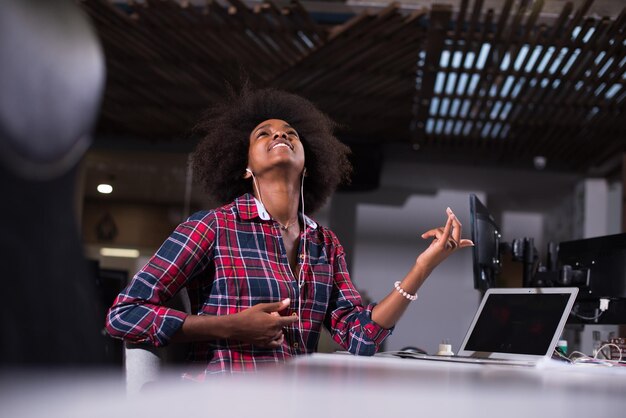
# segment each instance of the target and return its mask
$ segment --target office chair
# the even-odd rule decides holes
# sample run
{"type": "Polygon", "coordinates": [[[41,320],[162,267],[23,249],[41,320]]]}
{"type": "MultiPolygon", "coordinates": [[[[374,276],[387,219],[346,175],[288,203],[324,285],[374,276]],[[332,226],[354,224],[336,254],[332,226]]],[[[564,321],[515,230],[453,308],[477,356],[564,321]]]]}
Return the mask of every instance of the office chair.
{"type": "MultiPolygon", "coordinates": [[[[158,381],[160,377],[182,365],[187,359],[189,344],[176,343],[165,347],[155,347],[143,344],[136,344],[124,342],[124,353],[126,384],[126,391],[127,395],[132,396],[141,392],[152,384],[158,381]]],[[[166,306],[191,314],[191,305],[187,290],[183,287],[166,306]]]]}

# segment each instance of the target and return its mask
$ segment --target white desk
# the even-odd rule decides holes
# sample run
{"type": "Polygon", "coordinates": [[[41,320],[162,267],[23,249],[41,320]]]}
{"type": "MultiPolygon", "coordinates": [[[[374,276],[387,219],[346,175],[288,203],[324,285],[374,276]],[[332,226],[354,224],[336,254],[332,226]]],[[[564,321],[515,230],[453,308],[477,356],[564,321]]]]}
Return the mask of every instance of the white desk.
{"type": "Polygon", "coordinates": [[[179,379],[168,380],[137,397],[126,399],[122,380],[97,374],[51,377],[41,380],[34,376],[20,376],[0,375],[0,417],[64,417],[114,418],[123,417],[175,418],[200,417],[270,417],[274,418],[327,417],[479,417],[534,418],[581,417],[598,418],[623,416],[626,409],[626,368],[605,368],[564,365],[560,367],[538,369],[506,366],[471,365],[376,357],[357,357],[341,354],[317,354],[296,359],[286,365],[262,371],[254,375],[217,377],[203,384],[181,383],[179,379]]]}
{"type": "Polygon", "coordinates": [[[296,360],[290,367],[294,369],[297,375],[304,375],[324,386],[323,392],[345,391],[353,399],[360,399],[373,405],[372,411],[392,411],[395,416],[417,416],[476,417],[600,417],[623,416],[626,406],[626,368],[610,368],[556,363],[540,368],[534,368],[494,365],[478,365],[407,359],[383,358],[363,358],[348,356],[322,354],[296,360]]]}

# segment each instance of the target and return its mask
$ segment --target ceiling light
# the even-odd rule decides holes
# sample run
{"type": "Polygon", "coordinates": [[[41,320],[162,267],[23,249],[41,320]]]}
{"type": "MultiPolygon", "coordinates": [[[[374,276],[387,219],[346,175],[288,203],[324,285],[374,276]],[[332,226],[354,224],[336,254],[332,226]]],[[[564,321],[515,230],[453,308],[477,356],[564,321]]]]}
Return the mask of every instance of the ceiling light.
{"type": "Polygon", "coordinates": [[[100,256],[111,257],[136,258],[140,255],[138,250],[136,249],[112,248],[108,248],[104,247],[100,249],[100,256]]]}
{"type": "Polygon", "coordinates": [[[102,183],[97,185],[97,191],[103,194],[110,194],[113,190],[112,184],[102,183]]]}
{"type": "Polygon", "coordinates": [[[538,155],[533,158],[533,162],[535,169],[539,170],[543,170],[546,167],[547,161],[546,157],[538,155]]]}

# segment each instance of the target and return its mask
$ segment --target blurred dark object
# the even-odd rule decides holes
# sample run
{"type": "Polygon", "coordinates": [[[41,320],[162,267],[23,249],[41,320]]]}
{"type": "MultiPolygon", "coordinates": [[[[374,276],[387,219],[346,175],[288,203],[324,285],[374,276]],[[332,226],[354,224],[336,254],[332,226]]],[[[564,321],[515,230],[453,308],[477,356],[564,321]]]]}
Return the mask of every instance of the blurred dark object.
{"type": "Polygon", "coordinates": [[[0,138],[0,155],[4,166],[22,178],[47,180],[65,173],[80,160],[90,143],[90,131],[96,120],[103,90],[105,69],[101,48],[88,21],[72,0],[5,0],[0,6],[0,60],[2,67],[0,74],[0,138]]]}
{"type": "Polygon", "coordinates": [[[557,254],[557,263],[548,262],[546,266],[541,266],[534,276],[531,285],[537,287],[545,287],[574,286],[580,289],[571,321],[576,322],[600,324],[626,324],[626,233],[562,242],[553,250],[549,247],[549,259],[554,258],[550,251],[557,254]]]}
{"type": "MultiPolygon", "coordinates": [[[[98,314],[97,316],[98,320],[105,318],[109,307],[112,305],[115,299],[122,290],[128,284],[128,271],[117,269],[102,268],[98,260],[88,260],[87,262],[90,268],[90,277],[95,277],[98,314]]],[[[104,319],[97,324],[100,330],[100,341],[99,346],[101,347],[104,363],[111,365],[117,365],[121,371],[124,362],[124,346],[122,341],[117,339],[111,338],[106,332],[104,326],[104,319]]]]}
{"type": "Polygon", "coordinates": [[[626,233],[577,240],[558,243],[558,263],[552,268],[541,268],[534,277],[533,285],[542,286],[578,286],[581,290],[580,299],[592,297],[615,299],[626,299],[626,233]]]}
{"type": "Polygon", "coordinates": [[[589,277],[585,279],[591,296],[615,298],[626,298],[626,233],[618,234],[573,241],[561,242],[558,249],[559,259],[562,266],[569,265],[575,270],[587,272],[583,275],[589,277]]]}
{"type": "Polygon", "coordinates": [[[73,1],[27,0],[3,0],[0,6],[0,138],[0,190],[3,196],[0,208],[0,251],[3,266],[1,276],[4,299],[0,305],[0,366],[42,365],[80,365],[101,363],[103,359],[100,331],[104,320],[100,315],[96,293],[96,281],[84,260],[76,214],[76,190],[77,165],[90,143],[89,132],[97,116],[103,88],[105,71],[102,51],[90,24],[73,1]]]}

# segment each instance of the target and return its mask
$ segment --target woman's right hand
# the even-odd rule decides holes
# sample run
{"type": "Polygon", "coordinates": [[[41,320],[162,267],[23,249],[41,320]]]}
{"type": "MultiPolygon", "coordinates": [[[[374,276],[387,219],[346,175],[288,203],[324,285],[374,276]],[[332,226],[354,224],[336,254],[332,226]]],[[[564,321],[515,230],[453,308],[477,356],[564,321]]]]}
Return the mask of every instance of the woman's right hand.
{"type": "Polygon", "coordinates": [[[280,316],[279,312],[287,308],[290,303],[289,297],[279,302],[267,303],[261,303],[234,314],[218,316],[212,315],[190,315],[186,317],[180,329],[172,338],[172,342],[207,341],[218,339],[231,339],[251,344],[263,348],[278,348],[284,340],[283,328],[298,321],[297,315],[280,316]]]}
{"type": "Polygon", "coordinates": [[[266,303],[260,303],[238,313],[230,315],[231,331],[229,338],[252,344],[259,347],[266,348],[278,348],[282,343],[284,339],[283,328],[298,321],[297,315],[289,316],[280,316],[279,312],[289,307],[290,299],[287,298],[280,302],[266,303]]]}

